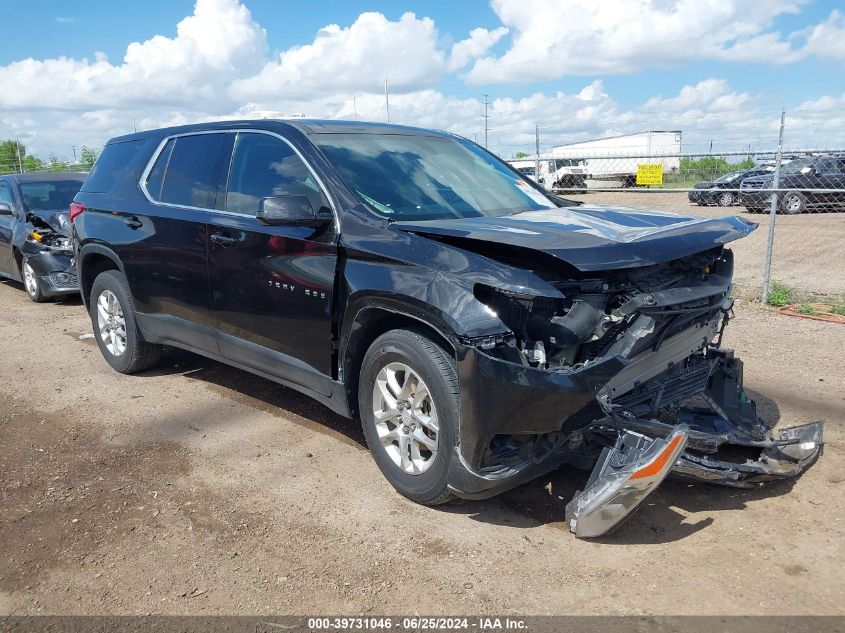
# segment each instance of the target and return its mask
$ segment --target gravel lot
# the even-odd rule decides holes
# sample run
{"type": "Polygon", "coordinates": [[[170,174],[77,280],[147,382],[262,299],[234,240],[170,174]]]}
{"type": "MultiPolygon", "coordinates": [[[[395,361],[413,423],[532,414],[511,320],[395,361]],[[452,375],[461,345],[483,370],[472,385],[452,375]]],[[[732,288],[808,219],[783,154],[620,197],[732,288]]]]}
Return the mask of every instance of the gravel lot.
{"type": "MultiPolygon", "coordinates": [[[[845,326],[786,317],[754,305],[740,305],[725,339],[746,360],[746,383],[767,418],[782,425],[827,418],[825,455],[800,479],[753,492],[667,481],[627,524],[610,537],[591,542],[575,540],[563,524],[564,506],[587,475],[567,468],[487,502],[462,502],[433,510],[412,504],[391,490],[368,455],[359,427],[285,388],[194,355],[172,352],[157,370],[130,377],[113,373],[92,341],[78,338],[92,329],[79,301],[33,305],[18,284],[0,283],[0,614],[212,614],[223,613],[328,614],[559,614],[563,613],[690,614],[845,614],[843,451],[845,447],[845,326]]],[[[741,271],[753,246],[740,245],[741,271]]]]}
{"type": "MultiPolygon", "coordinates": [[[[845,258],[842,253],[845,240],[845,212],[813,212],[794,216],[777,215],[775,226],[775,245],[772,262],[772,278],[809,293],[845,295],[845,258]]],[[[760,294],[766,250],[769,214],[750,214],[741,206],[724,207],[690,205],[686,193],[659,193],[631,190],[615,192],[597,192],[580,195],[565,195],[589,204],[609,204],[665,210],[700,217],[712,217],[735,213],[761,225],[749,236],[734,244],[736,259],[735,282],[739,289],[756,297],[760,294]]]]}

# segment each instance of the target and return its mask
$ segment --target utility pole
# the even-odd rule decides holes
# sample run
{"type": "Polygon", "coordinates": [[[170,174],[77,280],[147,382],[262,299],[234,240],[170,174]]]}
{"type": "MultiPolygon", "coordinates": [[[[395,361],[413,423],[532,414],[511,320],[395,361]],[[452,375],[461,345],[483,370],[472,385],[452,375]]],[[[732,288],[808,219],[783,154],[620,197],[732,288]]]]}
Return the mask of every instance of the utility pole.
{"type": "Polygon", "coordinates": [[[767,246],[764,271],[763,275],[762,302],[766,303],[768,298],[772,258],[773,245],[775,233],[775,220],[777,212],[778,200],[778,193],[782,156],[785,116],[785,108],[781,115],[778,147],[772,185],[773,192],[771,198],[769,222],[768,229],[767,246]]]}
{"type": "Polygon", "coordinates": [[[389,84],[388,79],[384,79],[385,93],[386,120],[388,124],[390,122],[389,99],[389,84]]]}
{"type": "Polygon", "coordinates": [[[136,122],[135,118],[132,119],[133,123],[133,129],[135,133],[137,133],[137,129],[136,122]]]}
{"type": "Polygon", "coordinates": [[[23,163],[22,162],[20,150],[20,145],[19,141],[15,140],[16,146],[16,151],[18,160],[19,168],[19,173],[24,173],[23,163]]]}
{"type": "Polygon", "coordinates": [[[538,124],[535,124],[535,147],[536,155],[535,162],[535,180],[539,185],[540,181],[540,151],[539,132],[539,128],[538,124]]]}
{"type": "Polygon", "coordinates": [[[488,144],[488,130],[489,132],[488,123],[489,116],[488,111],[488,96],[485,92],[484,97],[484,114],[482,115],[484,119],[484,147],[487,148],[488,144]]]}
{"type": "Polygon", "coordinates": [[[76,149],[75,145],[72,145],[71,147],[73,154],[73,162],[75,163],[77,162],[77,158],[76,149]]]}
{"type": "Polygon", "coordinates": [[[356,120],[358,119],[357,106],[356,98],[357,97],[353,96],[353,101],[354,119],[356,120]]]}

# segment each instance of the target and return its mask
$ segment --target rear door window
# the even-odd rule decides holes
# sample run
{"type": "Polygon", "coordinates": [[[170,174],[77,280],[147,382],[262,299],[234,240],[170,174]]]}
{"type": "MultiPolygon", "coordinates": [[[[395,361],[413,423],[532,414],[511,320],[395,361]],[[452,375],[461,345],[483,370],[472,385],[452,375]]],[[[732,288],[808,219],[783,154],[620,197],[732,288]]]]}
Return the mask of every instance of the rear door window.
{"type": "Polygon", "coordinates": [[[207,209],[214,208],[219,175],[221,154],[225,133],[213,133],[177,137],[170,152],[161,189],[160,201],[165,203],[207,209]]]}

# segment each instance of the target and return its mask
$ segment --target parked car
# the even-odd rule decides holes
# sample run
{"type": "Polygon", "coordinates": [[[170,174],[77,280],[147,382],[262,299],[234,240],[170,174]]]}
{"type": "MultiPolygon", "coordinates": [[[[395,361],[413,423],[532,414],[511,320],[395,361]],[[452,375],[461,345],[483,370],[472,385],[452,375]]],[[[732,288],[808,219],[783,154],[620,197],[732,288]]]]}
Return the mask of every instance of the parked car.
{"type": "Polygon", "coordinates": [[[0,175],[0,276],[23,283],[29,297],[36,302],[42,302],[54,297],[78,294],[79,290],[70,239],[69,206],[82,184],[86,174],[64,172],[0,175]]]}
{"type": "Polygon", "coordinates": [[[583,205],[556,197],[474,143],[451,134],[401,126],[359,122],[262,120],[203,124],[139,133],[110,140],[70,209],[82,291],[103,357],[117,372],[135,373],[156,365],[162,344],[180,347],[264,376],[311,396],[343,416],[360,416],[368,445],[382,473],[400,493],[422,504],[441,504],[454,496],[483,499],[568,463],[596,469],[588,487],[569,504],[566,521],[579,537],[601,535],[622,520],[668,473],[735,486],[749,486],[797,474],[816,458],[821,443],[822,423],[781,430],[776,438],[742,390],[742,362],[716,344],[731,309],[732,253],[723,245],[749,234],[757,225],[737,216],[697,219],[653,211],[583,205]],[[684,404],[699,394],[710,408],[684,404]]]}
{"type": "MultiPolygon", "coordinates": [[[[777,194],[777,212],[785,214],[798,214],[810,209],[845,210],[845,157],[837,156],[808,156],[791,161],[781,166],[778,189],[788,190],[777,194]],[[837,190],[823,192],[814,190],[837,190]]],[[[773,188],[773,174],[744,179],[741,184],[740,203],[751,212],[761,212],[770,210],[772,193],[765,191],[773,188]]]]}
{"type": "Polygon", "coordinates": [[[688,200],[699,205],[716,205],[725,207],[734,205],[738,202],[740,185],[743,179],[769,174],[771,170],[767,168],[756,168],[752,169],[734,171],[723,175],[712,181],[707,181],[696,183],[693,191],[688,192],[688,200]]]}

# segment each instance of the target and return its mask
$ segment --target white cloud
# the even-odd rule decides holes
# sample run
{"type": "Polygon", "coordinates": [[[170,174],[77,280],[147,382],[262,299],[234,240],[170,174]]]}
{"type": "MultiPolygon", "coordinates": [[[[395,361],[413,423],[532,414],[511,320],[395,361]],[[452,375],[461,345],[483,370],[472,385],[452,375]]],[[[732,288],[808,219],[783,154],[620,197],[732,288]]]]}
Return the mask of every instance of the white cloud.
{"type": "Polygon", "coordinates": [[[62,57],[44,60],[26,59],[0,67],[0,109],[35,109],[44,108],[78,110],[93,108],[177,104],[191,105],[198,100],[222,97],[229,82],[236,76],[259,65],[266,52],[265,31],[252,20],[249,10],[236,0],[197,0],[194,13],[178,23],[176,36],[172,38],[158,35],[142,43],[136,42],[129,44],[122,64],[113,65],[100,53],[93,60],[62,57]]]}
{"type": "MultiPolygon", "coordinates": [[[[71,145],[102,145],[109,137],[143,129],[223,118],[240,118],[257,109],[318,117],[384,120],[383,79],[391,81],[391,121],[445,129],[479,140],[483,139],[483,106],[479,99],[450,96],[437,87],[442,80],[469,68],[469,80],[517,83],[575,73],[617,73],[645,67],[705,60],[763,60],[781,64],[811,55],[845,61],[845,15],[834,10],[825,21],[783,37],[771,28],[774,17],[798,10],[805,0],[612,0],[592,3],[546,0],[492,0],[504,26],[472,29],[461,41],[439,32],[434,20],[408,13],[393,21],[378,13],[362,13],[351,25],[327,25],[307,44],[292,46],[269,60],[265,32],[239,0],[197,0],[193,14],[178,23],[175,35],[129,44],[122,61],[114,64],[101,52],[88,59],[26,59],[0,67],[0,137],[20,138],[36,153],[69,156],[71,145]],[[504,44],[507,51],[498,58],[491,54],[504,44]]],[[[776,141],[779,110],[762,96],[737,89],[721,79],[711,77],[624,107],[601,81],[590,81],[574,91],[537,91],[519,98],[499,97],[490,104],[490,147],[501,154],[533,149],[535,123],[540,126],[542,146],[644,129],[684,129],[684,147],[697,150],[713,139],[715,148],[771,147],[776,141]]],[[[828,96],[809,101],[788,113],[787,143],[793,145],[845,142],[845,96],[828,96]]]]}
{"type": "Polygon", "coordinates": [[[819,24],[804,30],[801,34],[806,34],[806,43],[803,49],[805,53],[835,60],[841,62],[845,62],[845,14],[835,9],[825,22],[819,24]]]}
{"type": "Polygon", "coordinates": [[[453,45],[449,54],[442,46],[434,20],[407,12],[394,22],[377,12],[361,13],[352,25],[347,27],[331,24],[321,29],[310,44],[292,47],[281,53],[276,61],[267,62],[258,74],[233,82],[230,93],[235,99],[263,102],[277,98],[310,97],[331,91],[367,92],[376,93],[382,90],[384,80],[388,78],[391,91],[409,91],[431,86],[447,72],[459,69],[486,52],[507,33],[504,27],[492,31],[482,28],[473,29],[468,38],[453,45]]]}
{"type": "Polygon", "coordinates": [[[61,24],[66,24],[78,22],[78,18],[70,16],[56,16],[55,21],[61,24]]]}
{"type": "Polygon", "coordinates": [[[677,65],[705,60],[764,61],[774,63],[785,63],[794,59],[796,52],[778,33],[768,31],[774,18],[787,13],[797,13],[806,0],[603,0],[599,2],[532,0],[492,0],[492,8],[513,34],[511,46],[501,57],[484,57],[478,60],[467,75],[467,80],[474,84],[523,82],[552,79],[575,74],[606,74],[625,73],[647,67],[677,65]]]}

